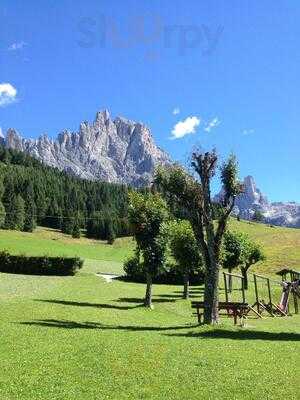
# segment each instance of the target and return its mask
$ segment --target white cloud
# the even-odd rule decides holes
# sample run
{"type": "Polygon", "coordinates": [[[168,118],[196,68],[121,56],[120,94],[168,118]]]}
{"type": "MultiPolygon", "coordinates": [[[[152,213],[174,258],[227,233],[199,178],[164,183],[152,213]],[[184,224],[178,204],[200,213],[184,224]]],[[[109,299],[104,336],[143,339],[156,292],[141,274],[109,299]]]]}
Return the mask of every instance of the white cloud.
{"type": "Polygon", "coordinates": [[[10,83],[1,83],[0,86],[0,107],[3,107],[12,103],[16,101],[17,91],[10,83]]]}
{"type": "Polygon", "coordinates": [[[215,118],[211,120],[211,121],[207,123],[205,128],[203,129],[207,132],[209,132],[214,128],[220,124],[220,119],[219,121],[218,117],[215,117],[215,118]]]}
{"type": "Polygon", "coordinates": [[[171,139],[178,139],[183,137],[189,134],[195,133],[196,132],[196,128],[200,125],[200,121],[201,122],[199,118],[195,116],[191,116],[182,121],[179,121],[174,127],[172,131],[172,134],[171,139]]]}
{"type": "Polygon", "coordinates": [[[179,107],[175,107],[177,108],[174,108],[173,112],[172,110],[173,115],[177,115],[181,112],[180,111],[179,107]]]}
{"type": "Polygon", "coordinates": [[[22,50],[26,45],[27,44],[23,41],[19,41],[21,42],[16,42],[11,44],[8,48],[9,51],[15,51],[22,50]]]}
{"type": "Polygon", "coordinates": [[[254,133],[254,129],[244,129],[242,133],[242,134],[246,136],[254,133]]]}

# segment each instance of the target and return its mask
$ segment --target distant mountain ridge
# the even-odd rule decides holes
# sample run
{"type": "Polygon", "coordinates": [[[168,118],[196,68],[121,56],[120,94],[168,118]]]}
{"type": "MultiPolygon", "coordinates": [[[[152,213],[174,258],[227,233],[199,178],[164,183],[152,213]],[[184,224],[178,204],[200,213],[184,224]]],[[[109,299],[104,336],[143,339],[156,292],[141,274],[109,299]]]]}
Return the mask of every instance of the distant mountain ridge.
{"type": "MultiPolygon", "coordinates": [[[[256,185],[254,178],[251,176],[247,176],[244,180],[243,184],[244,188],[244,192],[237,197],[235,206],[232,214],[239,215],[242,219],[251,220],[253,217],[256,210],[261,212],[264,218],[263,222],[274,225],[300,228],[300,204],[293,202],[278,202],[270,203],[267,198],[256,185]]],[[[214,199],[219,202],[222,198],[222,190],[214,199]]]]}
{"type": "Polygon", "coordinates": [[[62,131],[54,141],[45,134],[36,139],[25,139],[14,129],[8,129],[5,137],[0,138],[0,142],[6,147],[25,152],[48,165],[82,178],[86,179],[128,184],[137,187],[148,185],[152,179],[154,169],[156,165],[170,163],[170,156],[156,145],[149,129],[141,123],[118,117],[113,120],[110,116],[108,110],[97,112],[94,123],[84,122],[80,123],[79,132],[62,131]]]}

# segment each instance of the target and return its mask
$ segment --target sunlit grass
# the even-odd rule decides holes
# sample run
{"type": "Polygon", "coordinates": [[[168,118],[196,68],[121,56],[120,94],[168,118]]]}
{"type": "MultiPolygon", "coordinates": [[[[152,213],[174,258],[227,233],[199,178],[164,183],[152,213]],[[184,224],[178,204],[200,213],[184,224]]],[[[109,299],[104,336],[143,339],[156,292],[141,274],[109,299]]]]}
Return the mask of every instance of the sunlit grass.
{"type": "MultiPolygon", "coordinates": [[[[1,331],[0,350],[0,400],[26,400],[155,399],[182,400],[205,399],[298,399],[300,368],[299,358],[300,344],[300,316],[284,317],[265,317],[260,320],[249,316],[244,327],[234,326],[231,318],[223,317],[218,328],[197,326],[189,302],[181,299],[182,286],[154,285],[154,310],[150,311],[141,306],[145,289],[144,285],[119,281],[107,284],[102,277],[95,276],[97,272],[122,272],[122,260],[131,253],[134,245],[131,239],[118,239],[113,246],[86,239],[74,240],[55,231],[39,229],[35,233],[29,234],[0,230],[0,246],[14,253],[61,255],[77,255],[86,259],[84,268],[74,277],[52,277],[0,274],[0,327],[1,331]]],[[[291,244],[299,245],[299,232],[294,230],[290,231],[231,221],[232,227],[246,231],[264,245],[269,259],[257,269],[269,273],[276,272],[277,258],[284,246],[290,247],[292,256],[288,263],[299,260],[299,252],[291,244]]],[[[281,293],[280,285],[272,281],[272,292],[275,304],[279,301],[281,293]]],[[[192,299],[202,299],[202,287],[191,287],[192,299]]],[[[232,299],[239,299],[238,281],[234,279],[232,299]]],[[[246,299],[251,303],[254,299],[252,277],[246,299]]],[[[260,296],[266,299],[266,285],[260,284],[260,296]]],[[[221,298],[224,298],[223,285],[221,279],[221,298]]]]}

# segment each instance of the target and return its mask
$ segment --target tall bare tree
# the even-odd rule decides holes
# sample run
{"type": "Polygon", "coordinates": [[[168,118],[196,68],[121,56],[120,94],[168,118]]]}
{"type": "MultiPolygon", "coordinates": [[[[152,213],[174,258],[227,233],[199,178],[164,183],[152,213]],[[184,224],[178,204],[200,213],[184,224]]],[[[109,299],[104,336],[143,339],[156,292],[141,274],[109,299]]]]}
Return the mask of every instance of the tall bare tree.
{"type": "Polygon", "coordinates": [[[177,165],[167,167],[158,169],[155,179],[155,184],[164,194],[167,200],[172,204],[177,203],[178,207],[183,208],[190,221],[192,226],[205,263],[206,271],[204,298],[205,307],[204,312],[204,323],[209,324],[217,323],[219,317],[218,312],[219,290],[218,292],[220,264],[220,258],[222,239],[225,232],[228,220],[234,206],[236,196],[242,191],[242,187],[238,181],[237,176],[237,162],[235,156],[230,156],[228,160],[221,166],[221,181],[223,189],[222,206],[215,217],[214,212],[214,205],[211,195],[211,181],[216,173],[218,161],[217,153],[215,150],[203,153],[199,151],[193,151],[191,165],[197,175],[198,180],[192,176],[187,174],[183,168],[177,165]]]}

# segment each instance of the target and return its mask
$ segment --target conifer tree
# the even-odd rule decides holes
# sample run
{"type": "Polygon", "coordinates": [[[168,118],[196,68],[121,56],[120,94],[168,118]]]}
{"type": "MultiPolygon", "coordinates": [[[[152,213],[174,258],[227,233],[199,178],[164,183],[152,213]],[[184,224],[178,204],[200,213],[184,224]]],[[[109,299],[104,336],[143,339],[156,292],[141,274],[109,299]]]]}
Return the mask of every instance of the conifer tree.
{"type": "Polygon", "coordinates": [[[72,234],[72,237],[75,238],[80,238],[81,234],[80,227],[80,223],[79,218],[78,218],[74,219],[72,234]]]}
{"type": "Polygon", "coordinates": [[[33,232],[36,226],[36,208],[33,189],[31,182],[26,188],[25,193],[25,217],[23,230],[26,232],[33,232]]]}
{"type": "Polygon", "coordinates": [[[5,223],[5,229],[23,230],[24,226],[25,216],[25,203],[21,195],[14,195],[12,199],[10,208],[9,209],[10,213],[5,216],[7,217],[5,223]]]}
{"type": "Polygon", "coordinates": [[[110,219],[108,220],[107,221],[106,232],[107,238],[107,242],[112,245],[114,243],[116,236],[112,220],[110,219]]]}
{"type": "Polygon", "coordinates": [[[4,224],[5,220],[5,210],[4,206],[2,202],[2,198],[4,193],[4,187],[2,179],[0,179],[0,228],[2,228],[4,224]]]}

